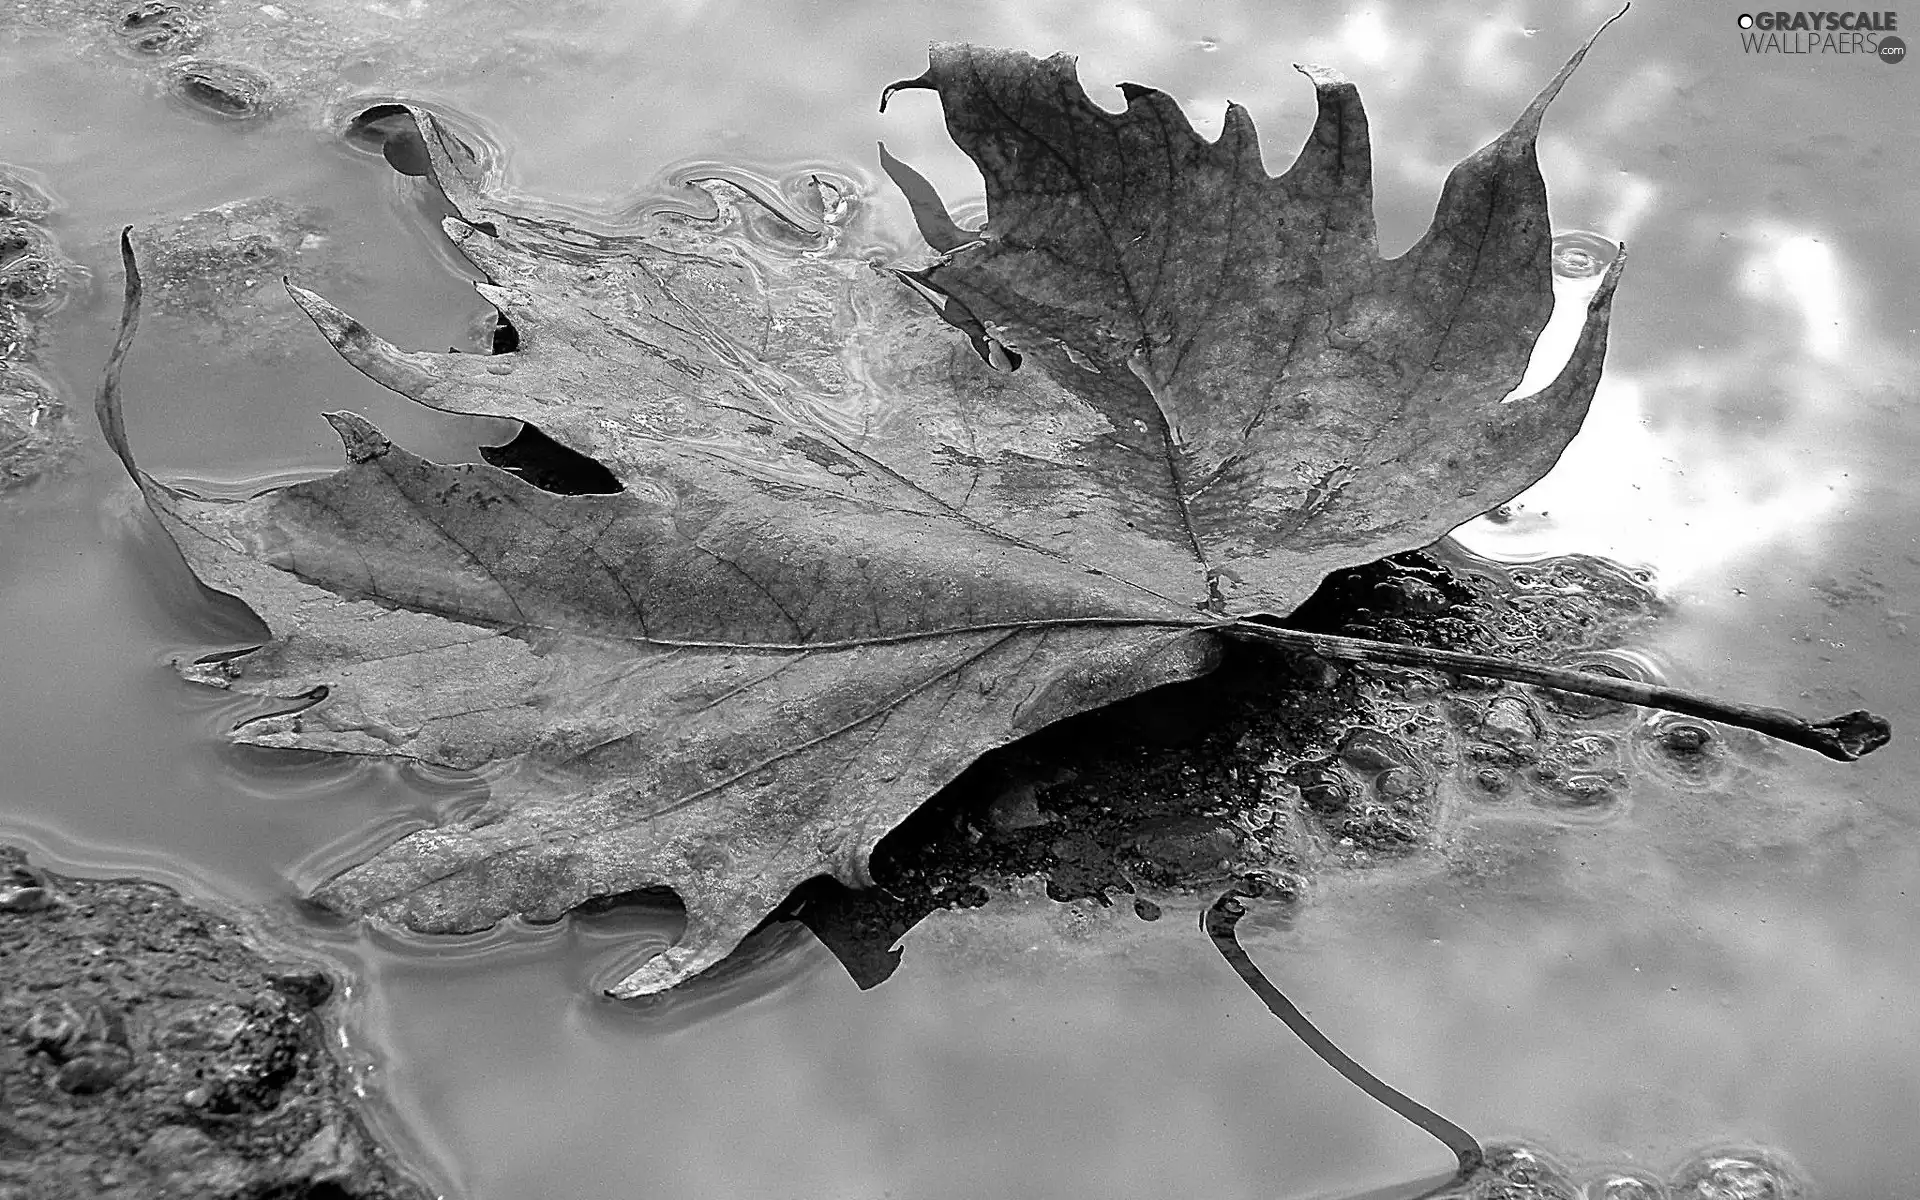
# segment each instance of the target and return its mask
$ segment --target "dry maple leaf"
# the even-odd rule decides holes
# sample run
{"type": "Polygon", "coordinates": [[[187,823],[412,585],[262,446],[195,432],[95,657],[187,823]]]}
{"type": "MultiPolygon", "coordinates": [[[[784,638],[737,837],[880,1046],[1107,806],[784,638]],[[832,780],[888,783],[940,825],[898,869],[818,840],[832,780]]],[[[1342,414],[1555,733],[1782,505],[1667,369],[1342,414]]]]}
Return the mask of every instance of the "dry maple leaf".
{"type": "Polygon", "coordinates": [[[799,884],[823,873],[858,883],[875,842],[983,751],[1069,715],[1209,669],[1220,633],[1247,616],[1286,614],[1331,570],[1429,542],[1544,474],[1579,427],[1599,375],[1618,260],[1594,295],[1572,360],[1544,392],[1508,401],[1551,305],[1548,222],[1533,136],[1578,54],[1507,133],[1452,172],[1432,231],[1404,258],[1382,263],[1373,246],[1365,120],[1352,85],[1314,70],[1320,117],[1296,166],[1269,180],[1239,108],[1216,143],[1201,142],[1165,95],[1133,86],[1119,116],[1090,105],[1064,59],[942,45],[922,83],[939,89],[950,128],[987,175],[991,220],[980,235],[940,226],[923,187],[915,206],[948,255],[907,287],[848,248],[847,196],[825,186],[819,236],[748,237],[736,211],[708,221],[661,215],[636,234],[503,197],[492,165],[425,111],[413,110],[432,176],[459,214],[444,223],[518,338],[497,356],[401,352],[310,292],[293,294],[347,360],[379,382],[434,409],[518,418],[528,429],[483,465],[436,465],[393,445],[360,416],[331,413],[350,464],[331,476],[237,500],[202,498],[137,471],[120,424],[117,377],[137,320],[138,280],[128,243],[129,311],[101,394],[102,425],[200,579],[250,604],[274,633],[265,646],[191,668],[196,677],[278,702],[232,735],[250,744],[402,758],[482,772],[492,786],[484,807],[407,835],[318,889],[321,904],[431,932],[476,931],[512,915],[548,920],[591,898],[668,886],[688,909],[682,939],[611,986],[622,997],[664,991],[722,958],[799,884]],[[995,373],[940,316],[1045,368],[995,373]]]}

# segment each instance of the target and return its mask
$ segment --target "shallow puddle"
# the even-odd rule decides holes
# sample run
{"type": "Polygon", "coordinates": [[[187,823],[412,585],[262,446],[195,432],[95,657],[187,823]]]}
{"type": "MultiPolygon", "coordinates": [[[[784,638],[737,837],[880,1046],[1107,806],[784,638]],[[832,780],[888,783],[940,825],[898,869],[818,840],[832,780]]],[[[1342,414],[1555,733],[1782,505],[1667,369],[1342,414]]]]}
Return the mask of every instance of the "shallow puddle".
{"type": "MultiPolygon", "coordinates": [[[[1673,608],[1638,650],[1676,684],[1822,715],[1867,706],[1895,721],[1895,743],[1852,767],[1789,748],[1744,749],[1737,771],[1642,761],[1619,816],[1568,822],[1520,805],[1476,805],[1444,867],[1415,864],[1323,879],[1290,929],[1248,921],[1247,948],[1332,1037],[1377,1073],[1485,1138],[1521,1138],[1559,1158],[1593,1198],[1614,1167],[1672,1179],[1685,1158],[1716,1148],[1769,1148],[1834,1198],[1920,1193],[1920,1032],[1907,1014],[1920,985],[1920,812],[1913,803],[1920,591],[1915,242],[1911,64],[1743,55],[1732,15],[1649,5],[1610,29],[1549,116],[1541,153],[1558,226],[1629,243],[1607,371],[1587,427],[1547,481],[1461,538],[1487,555],[1590,552],[1649,567],[1673,608]]],[[[213,206],[264,196],[261,269],[183,267],[177,305],[154,310],[127,381],[131,433],[148,470],[226,490],[335,466],[340,449],[318,413],[350,407],[428,458],[470,459],[507,424],[440,416],[384,392],[337,359],[278,289],[287,272],[408,348],[478,347],[489,311],[437,237],[423,185],[339,139],[337,118],[355,97],[422,97],[467,115],[499,137],[521,192],[603,212],[667,195],[664,173],[698,163],[773,179],[820,167],[866,182],[904,240],[907,205],[877,182],[876,137],[976,216],[980,186],[923,94],[874,112],[882,85],[918,73],[936,36],[1076,51],[1096,101],[1122,77],[1162,85],[1211,133],[1228,97],[1251,108],[1276,169],[1305,135],[1312,91],[1287,63],[1334,62],[1357,78],[1372,121],[1382,246],[1395,254],[1423,228],[1446,169],[1502,126],[1605,12],[1537,6],[1371,6],[1345,14],[1273,5],[745,5],[694,1],[623,6],[318,5],[328,21],[366,23],[376,41],[304,76],[309,89],[261,119],[212,119],[168,98],[158,69],[92,37],[0,24],[0,160],[38,172],[62,202],[49,227],[79,268],[43,359],[76,410],[87,407],[118,309],[118,228],[156,229],[213,206]]],[[[674,936],[671,916],[629,912],[445,943],[307,928],[353,970],[356,1050],[451,1192],[478,1200],[612,1193],[651,1197],[1304,1196],[1353,1194],[1444,1172],[1447,1154],[1337,1078],[1262,1010],[1195,927],[1201,900],[1158,921],[1042,899],[935,917],[911,932],[894,978],[860,993],[826,951],[799,939],[755,968],[654,1005],[614,1006],[587,986],[609,961],[674,936]]],[[[219,744],[233,701],[180,683],[167,661],[245,639],[244,621],[206,598],[132,513],[117,467],[85,425],[86,459],[70,478],[0,500],[0,831],[61,869],[134,870],[302,923],[293,899],[350,849],[472,793],[472,785],[361,765],[239,754],[219,744]]]]}

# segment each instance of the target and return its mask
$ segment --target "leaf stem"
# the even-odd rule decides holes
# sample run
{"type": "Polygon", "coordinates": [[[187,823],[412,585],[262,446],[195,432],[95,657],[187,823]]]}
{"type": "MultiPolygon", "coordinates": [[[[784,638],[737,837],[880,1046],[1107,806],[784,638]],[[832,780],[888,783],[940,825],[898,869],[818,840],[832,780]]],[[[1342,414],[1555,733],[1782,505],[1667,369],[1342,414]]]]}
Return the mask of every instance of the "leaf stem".
{"type": "Polygon", "coordinates": [[[1340,662],[1431,668],[1511,681],[1685,714],[1752,730],[1814,750],[1838,761],[1853,761],[1885,745],[1891,736],[1890,722],[1865,710],[1856,710],[1815,723],[1784,709],[1751,705],[1644,682],[1483,655],[1302,631],[1246,620],[1219,629],[1223,635],[1283,646],[1340,662]]]}
{"type": "Polygon", "coordinates": [[[1238,886],[1222,894],[1201,917],[1201,925],[1221,955],[1271,1011],[1322,1060],[1372,1098],[1442,1142],[1457,1158],[1457,1171],[1419,1194],[1422,1200],[1470,1179],[1486,1162],[1486,1154],[1477,1139],[1469,1132],[1384,1082],[1334,1044],[1255,965],[1237,939],[1236,924],[1247,911],[1238,886]]]}

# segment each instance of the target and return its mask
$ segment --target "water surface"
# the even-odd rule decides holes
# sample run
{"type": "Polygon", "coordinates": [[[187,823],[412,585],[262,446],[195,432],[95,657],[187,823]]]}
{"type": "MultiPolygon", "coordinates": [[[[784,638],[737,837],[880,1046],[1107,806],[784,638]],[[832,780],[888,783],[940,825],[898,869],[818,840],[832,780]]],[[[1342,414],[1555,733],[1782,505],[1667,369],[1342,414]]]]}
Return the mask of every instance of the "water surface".
{"type": "MultiPolygon", "coordinates": [[[[671,920],[633,914],[429,947],[321,930],[329,951],[354,966],[357,1051],[457,1193],[483,1200],[592,1194],[680,1197],[1312,1196],[1431,1175],[1446,1154],[1335,1078],[1258,1007],[1179,910],[1157,923],[1036,903],[935,918],[911,933],[896,977],[861,994],[824,951],[803,950],[710,1002],[623,1009],[591,998],[585,983],[606,955],[672,936],[671,920]]],[[[492,1],[324,10],[419,33],[424,70],[396,54],[339,70],[333,93],[260,123],[209,122],[164,99],[150,74],[34,29],[0,34],[1,159],[39,171],[61,195],[61,243],[94,276],[57,317],[52,367],[82,405],[112,337],[115,232],[253,195],[320,208],[327,241],[296,269],[325,273],[327,295],[403,346],[467,345],[485,309],[435,242],[416,185],[337,140],[323,115],[355,95],[423,94],[485,123],[508,149],[514,187],[579,206],[618,206],[692,160],[780,177],[806,163],[872,181],[879,136],[962,207],[980,188],[922,92],[875,113],[880,86],[919,72],[932,37],[1078,51],[1089,87],[1131,78],[1165,87],[1210,131],[1228,98],[1250,106],[1275,170],[1304,136],[1313,101],[1291,61],[1333,62],[1357,78],[1372,119],[1382,243],[1393,254],[1417,237],[1449,165],[1497,131],[1605,12],[1590,6],[1143,4],[580,4],[540,10],[492,1]],[[493,26],[513,50],[462,65],[429,52],[436,29],[493,26]]],[[[1476,522],[1462,536],[1487,554],[1601,553],[1651,568],[1674,608],[1643,651],[1679,683],[1822,714],[1869,705],[1910,731],[1920,710],[1913,638],[1920,602],[1914,340],[1920,251],[1906,215],[1920,184],[1910,113],[1920,68],[1853,59],[1754,59],[1740,53],[1733,12],[1636,4],[1555,104],[1540,151],[1558,226],[1629,243],[1607,372],[1586,432],[1504,523],[1476,522]]],[[[1920,1193],[1920,1034],[1907,1014],[1920,987],[1920,835],[1911,785],[1920,756],[1908,735],[1851,768],[1783,748],[1709,788],[1647,772],[1620,819],[1573,827],[1514,817],[1459,830],[1472,869],[1406,868],[1323,884],[1292,930],[1247,934],[1250,950],[1331,1035],[1380,1074],[1483,1136],[1527,1136],[1575,1161],[1665,1168],[1703,1146],[1734,1142],[1784,1149],[1833,1197],[1920,1193]]],[[[360,765],[241,756],[218,745],[230,703],[177,682],[166,660],[245,636],[138,529],[100,446],[76,480],[17,501],[0,523],[0,831],[66,868],[139,870],[298,922],[291,898],[348,845],[459,798],[465,785],[360,765]]],[[[149,470],[223,486],[335,466],[338,450],[318,411],[349,406],[430,457],[468,457],[494,426],[432,414],[380,391],[337,359],[264,289],[230,338],[198,341],[156,316],[127,379],[132,433],[149,470]]],[[[905,204],[880,193],[903,238],[905,204]]]]}

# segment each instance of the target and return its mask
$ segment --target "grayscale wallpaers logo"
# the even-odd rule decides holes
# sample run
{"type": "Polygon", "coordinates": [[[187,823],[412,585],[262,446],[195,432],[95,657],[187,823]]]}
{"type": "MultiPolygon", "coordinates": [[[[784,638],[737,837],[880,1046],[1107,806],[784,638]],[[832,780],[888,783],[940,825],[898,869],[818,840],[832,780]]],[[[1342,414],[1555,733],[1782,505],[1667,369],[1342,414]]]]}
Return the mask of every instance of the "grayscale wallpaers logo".
{"type": "Polygon", "coordinates": [[[1823,54],[1870,56],[1890,65],[1904,62],[1907,46],[1897,35],[1897,13],[1892,11],[1818,12],[1796,11],[1775,11],[1743,14],[1736,19],[1744,51],[1749,54],[1771,54],[1794,55],[1823,54]]]}

